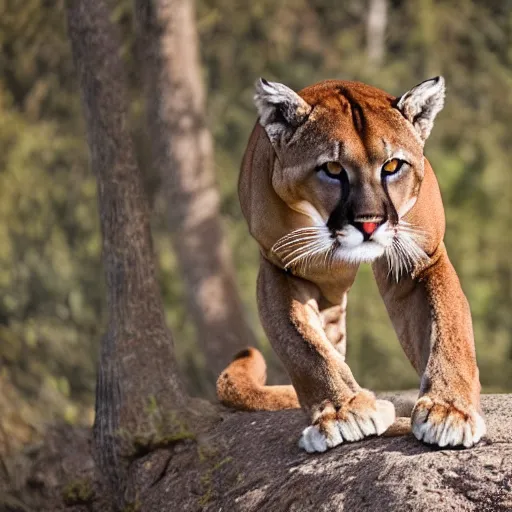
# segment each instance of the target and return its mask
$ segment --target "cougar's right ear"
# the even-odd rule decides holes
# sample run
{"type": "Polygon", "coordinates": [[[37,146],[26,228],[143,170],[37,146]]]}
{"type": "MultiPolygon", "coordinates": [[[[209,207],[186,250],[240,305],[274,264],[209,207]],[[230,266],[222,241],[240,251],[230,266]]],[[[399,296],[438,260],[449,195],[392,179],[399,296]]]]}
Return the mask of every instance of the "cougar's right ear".
{"type": "Polygon", "coordinates": [[[254,99],[260,118],[259,122],[266,132],[273,145],[286,140],[292,135],[296,128],[306,121],[312,109],[312,107],[296,93],[285,85],[260,78],[256,83],[256,92],[254,99]]]}
{"type": "Polygon", "coordinates": [[[443,77],[439,76],[432,79],[426,80],[404,94],[397,100],[397,107],[403,115],[414,127],[420,136],[423,142],[427,139],[432,129],[436,115],[441,111],[444,105],[445,89],[445,82],[443,77]]]}

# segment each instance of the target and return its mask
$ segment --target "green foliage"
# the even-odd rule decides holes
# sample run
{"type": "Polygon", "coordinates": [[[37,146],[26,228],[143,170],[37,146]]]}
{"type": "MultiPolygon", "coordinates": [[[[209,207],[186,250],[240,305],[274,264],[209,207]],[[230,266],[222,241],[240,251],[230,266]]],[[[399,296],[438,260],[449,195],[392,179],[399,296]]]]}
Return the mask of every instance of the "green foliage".
{"type": "Polygon", "coordinates": [[[88,503],[94,498],[94,491],[92,483],[89,479],[84,479],[82,480],[75,480],[68,483],[62,491],[62,495],[64,503],[69,506],[74,505],[88,503]]]}
{"type": "MultiPolygon", "coordinates": [[[[270,353],[260,327],[255,302],[255,285],[259,254],[240,212],[236,188],[238,168],[256,114],[252,102],[254,80],[259,76],[280,80],[297,89],[324,78],[362,79],[398,95],[431,75],[444,74],[448,87],[447,103],[425,148],[441,184],[447,215],[447,246],[472,308],[482,383],[488,389],[509,390],[512,367],[512,239],[507,232],[512,220],[512,178],[507,159],[512,137],[509,127],[512,116],[512,5],[511,1],[427,0],[390,2],[384,63],[377,69],[367,61],[365,42],[366,2],[319,0],[237,2],[233,0],[198,0],[197,10],[210,124],[216,143],[216,172],[222,196],[222,211],[232,246],[240,286],[250,321],[260,335],[263,350],[270,353]]],[[[101,248],[94,177],[89,170],[81,110],[65,26],[64,1],[8,0],[0,3],[0,250],[0,360],[3,379],[13,383],[19,394],[43,420],[89,421],[86,411],[93,399],[95,356],[105,320],[104,282],[100,261],[101,248]]],[[[377,389],[416,386],[417,379],[399,346],[373,282],[369,267],[362,268],[349,299],[349,360],[360,383],[377,389]]],[[[194,342],[195,330],[183,306],[183,292],[158,201],[154,201],[154,244],[158,254],[162,290],[180,362],[193,385],[205,363],[194,342]]],[[[135,61],[131,2],[116,2],[114,18],[121,26],[124,39],[122,52],[130,79],[133,131],[151,198],[157,198],[158,182],[147,163],[137,65],[135,61]]]]}
{"type": "Polygon", "coordinates": [[[148,400],[148,403],[141,422],[136,431],[130,431],[121,429],[118,434],[122,442],[124,455],[130,458],[136,457],[158,448],[166,447],[181,441],[190,440],[195,440],[196,436],[182,420],[177,412],[172,410],[162,410],[158,404],[155,397],[151,396],[148,400]]]}

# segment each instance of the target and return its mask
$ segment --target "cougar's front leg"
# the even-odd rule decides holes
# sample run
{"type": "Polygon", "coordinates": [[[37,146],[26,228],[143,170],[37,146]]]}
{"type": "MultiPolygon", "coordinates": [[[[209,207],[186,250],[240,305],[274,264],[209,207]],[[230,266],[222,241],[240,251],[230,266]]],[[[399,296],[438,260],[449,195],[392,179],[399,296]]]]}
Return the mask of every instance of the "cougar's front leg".
{"type": "Polygon", "coordinates": [[[374,264],[374,270],[381,293],[400,341],[408,357],[421,377],[420,397],[412,413],[412,430],[418,439],[431,444],[470,447],[479,441],[486,431],[485,424],[480,412],[479,396],[480,392],[479,374],[476,361],[470,310],[455,271],[449,260],[442,241],[431,259],[431,264],[415,278],[408,278],[396,283],[387,278],[388,270],[382,262],[374,264]]]}
{"type": "Polygon", "coordinates": [[[267,261],[262,259],[258,281],[258,302],[261,320],[273,347],[283,363],[296,390],[302,408],[309,417],[312,424],[304,430],[299,445],[309,452],[324,451],[346,441],[355,441],[371,435],[381,435],[395,420],[394,406],[389,402],[375,399],[374,395],[368,391],[360,388],[341,354],[327,338],[318,308],[320,293],[315,285],[304,280],[287,274],[267,261]]]}

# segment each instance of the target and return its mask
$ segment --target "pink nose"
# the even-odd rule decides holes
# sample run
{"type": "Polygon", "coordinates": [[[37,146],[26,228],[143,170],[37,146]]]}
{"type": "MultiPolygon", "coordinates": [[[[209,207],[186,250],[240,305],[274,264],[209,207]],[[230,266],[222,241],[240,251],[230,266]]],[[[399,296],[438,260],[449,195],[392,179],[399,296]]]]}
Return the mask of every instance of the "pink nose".
{"type": "Polygon", "coordinates": [[[362,230],[368,235],[369,235],[373,234],[379,225],[378,223],[372,222],[365,222],[361,223],[361,225],[362,230]]]}

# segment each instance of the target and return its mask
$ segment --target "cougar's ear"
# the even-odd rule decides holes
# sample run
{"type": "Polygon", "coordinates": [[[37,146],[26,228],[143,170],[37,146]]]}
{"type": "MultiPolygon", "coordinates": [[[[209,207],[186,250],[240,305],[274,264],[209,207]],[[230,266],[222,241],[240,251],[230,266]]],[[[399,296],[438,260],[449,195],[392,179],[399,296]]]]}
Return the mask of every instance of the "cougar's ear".
{"type": "Polygon", "coordinates": [[[290,137],[299,125],[305,122],[312,109],[312,107],[296,93],[285,85],[260,78],[255,85],[256,91],[254,101],[260,117],[259,122],[266,132],[273,145],[290,137]]]}
{"type": "Polygon", "coordinates": [[[396,106],[401,112],[405,118],[411,122],[423,141],[427,139],[431,131],[435,117],[440,112],[444,105],[445,89],[445,82],[443,77],[439,76],[422,82],[398,98],[396,106]]]}

